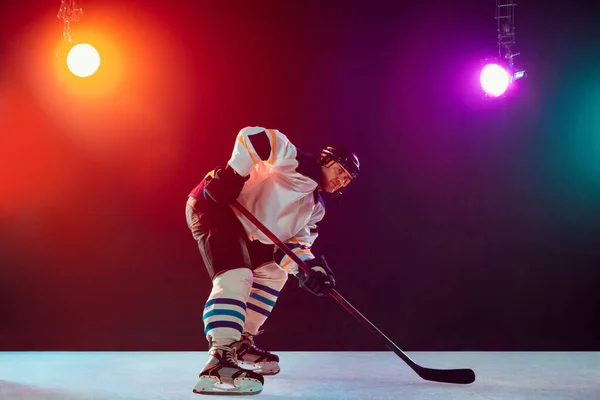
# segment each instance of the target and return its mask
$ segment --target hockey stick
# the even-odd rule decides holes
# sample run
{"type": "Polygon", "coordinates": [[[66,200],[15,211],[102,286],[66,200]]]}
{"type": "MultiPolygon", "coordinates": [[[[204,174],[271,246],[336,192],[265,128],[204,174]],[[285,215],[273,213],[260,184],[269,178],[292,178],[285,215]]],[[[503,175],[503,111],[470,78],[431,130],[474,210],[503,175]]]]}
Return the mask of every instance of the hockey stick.
{"type": "MultiPolygon", "coordinates": [[[[384,334],[334,289],[328,293],[333,298],[372,333],[405,362],[412,369],[423,379],[430,381],[458,384],[469,384],[475,381],[475,372],[471,369],[452,369],[448,370],[427,368],[417,364],[390,339],[384,334]]],[[[268,237],[272,240],[274,244],[296,262],[303,271],[308,274],[310,270],[308,266],[287,246],[280,240],[251,213],[237,201],[232,205],[247,218],[268,237]]]]}

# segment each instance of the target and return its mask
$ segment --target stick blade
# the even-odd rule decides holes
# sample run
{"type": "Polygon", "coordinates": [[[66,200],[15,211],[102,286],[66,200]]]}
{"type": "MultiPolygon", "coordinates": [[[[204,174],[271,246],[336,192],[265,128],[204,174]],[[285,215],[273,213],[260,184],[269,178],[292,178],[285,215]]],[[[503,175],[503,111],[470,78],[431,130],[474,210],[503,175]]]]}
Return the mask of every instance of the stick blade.
{"type": "Polygon", "coordinates": [[[438,382],[457,384],[472,384],[475,380],[475,372],[471,369],[451,369],[447,370],[437,369],[432,369],[423,367],[419,367],[416,371],[419,376],[426,380],[438,382]]]}

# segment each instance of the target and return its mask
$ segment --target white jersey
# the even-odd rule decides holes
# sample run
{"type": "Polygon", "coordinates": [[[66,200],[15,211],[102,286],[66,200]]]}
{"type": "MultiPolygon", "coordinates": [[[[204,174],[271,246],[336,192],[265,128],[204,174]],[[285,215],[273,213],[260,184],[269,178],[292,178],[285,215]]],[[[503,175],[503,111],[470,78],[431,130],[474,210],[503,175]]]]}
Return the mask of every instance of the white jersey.
{"type": "MultiPolygon", "coordinates": [[[[258,127],[246,127],[239,132],[231,157],[228,163],[240,176],[249,176],[237,200],[278,238],[289,246],[302,260],[315,259],[310,249],[318,234],[317,225],[325,215],[325,209],[318,191],[321,169],[314,158],[303,153],[294,146],[285,135],[277,130],[258,127]]],[[[250,239],[259,241],[266,244],[274,244],[271,240],[233,207],[232,207],[250,239]]],[[[299,267],[283,252],[277,250],[275,259],[281,267],[292,273],[296,273],[299,267]]]]}

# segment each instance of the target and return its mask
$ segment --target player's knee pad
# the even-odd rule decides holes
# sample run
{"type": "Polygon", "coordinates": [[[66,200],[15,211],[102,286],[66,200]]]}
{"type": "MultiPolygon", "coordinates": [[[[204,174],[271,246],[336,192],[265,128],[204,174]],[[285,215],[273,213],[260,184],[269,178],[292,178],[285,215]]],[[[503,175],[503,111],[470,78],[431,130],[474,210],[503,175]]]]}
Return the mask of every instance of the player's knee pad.
{"type": "Polygon", "coordinates": [[[210,297],[218,293],[222,296],[239,293],[241,294],[246,293],[250,290],[253,282],[253,272],[248,268],[237,268],[235,269],[227,270],[217,275],[213,280],[213,289],[210,297]]]}
{"type": "Polygon", "coordinates": [[[288,273],[284,270],[276,263],[273,261],[264,264],[254,270],[254,278],[255,282],[269,283],[269,286],[277,287],[279,289],[283,287],[286,282],[288,278],[288,273]]]}

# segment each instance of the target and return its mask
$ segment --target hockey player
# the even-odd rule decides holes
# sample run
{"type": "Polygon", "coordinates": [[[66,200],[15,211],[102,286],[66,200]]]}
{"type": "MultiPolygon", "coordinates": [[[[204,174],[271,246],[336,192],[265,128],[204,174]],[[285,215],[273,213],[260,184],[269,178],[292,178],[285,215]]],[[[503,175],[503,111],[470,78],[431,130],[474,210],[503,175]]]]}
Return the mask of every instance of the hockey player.
{"type": "Polygon", "coordinates": [[[245,127],[237,136],[232,154],[225,168],[218,168],[210,172],[190,194],[186,206],[187,223],[196,241],[212,282],[212,289],[203,312],[204,331],[210,345],[209,358],[193,391],[200,394],[258,394],[263,388],[263,375],[274,375],[280,371],[278,356],[255,346],[254,338],[272,310],[289,274],[294,274],[302,288],[317,296],[325,296],[335,285],[335,276],[323,258],[314,256],[310,249],[317,236],[317,225],[326,213],[320,192],[337,194],[358,176],[359,162],[355,154],[342,147],[326,147],[317,158],[302,152],[292,144],[284,134],[277,130],[258,127],[245,127]],[[273,242],[230,205],[237,200],[282,241],[286,243],[311,269],[308,275],[301,271],[292,259],[274,246],[273,242]]]}

